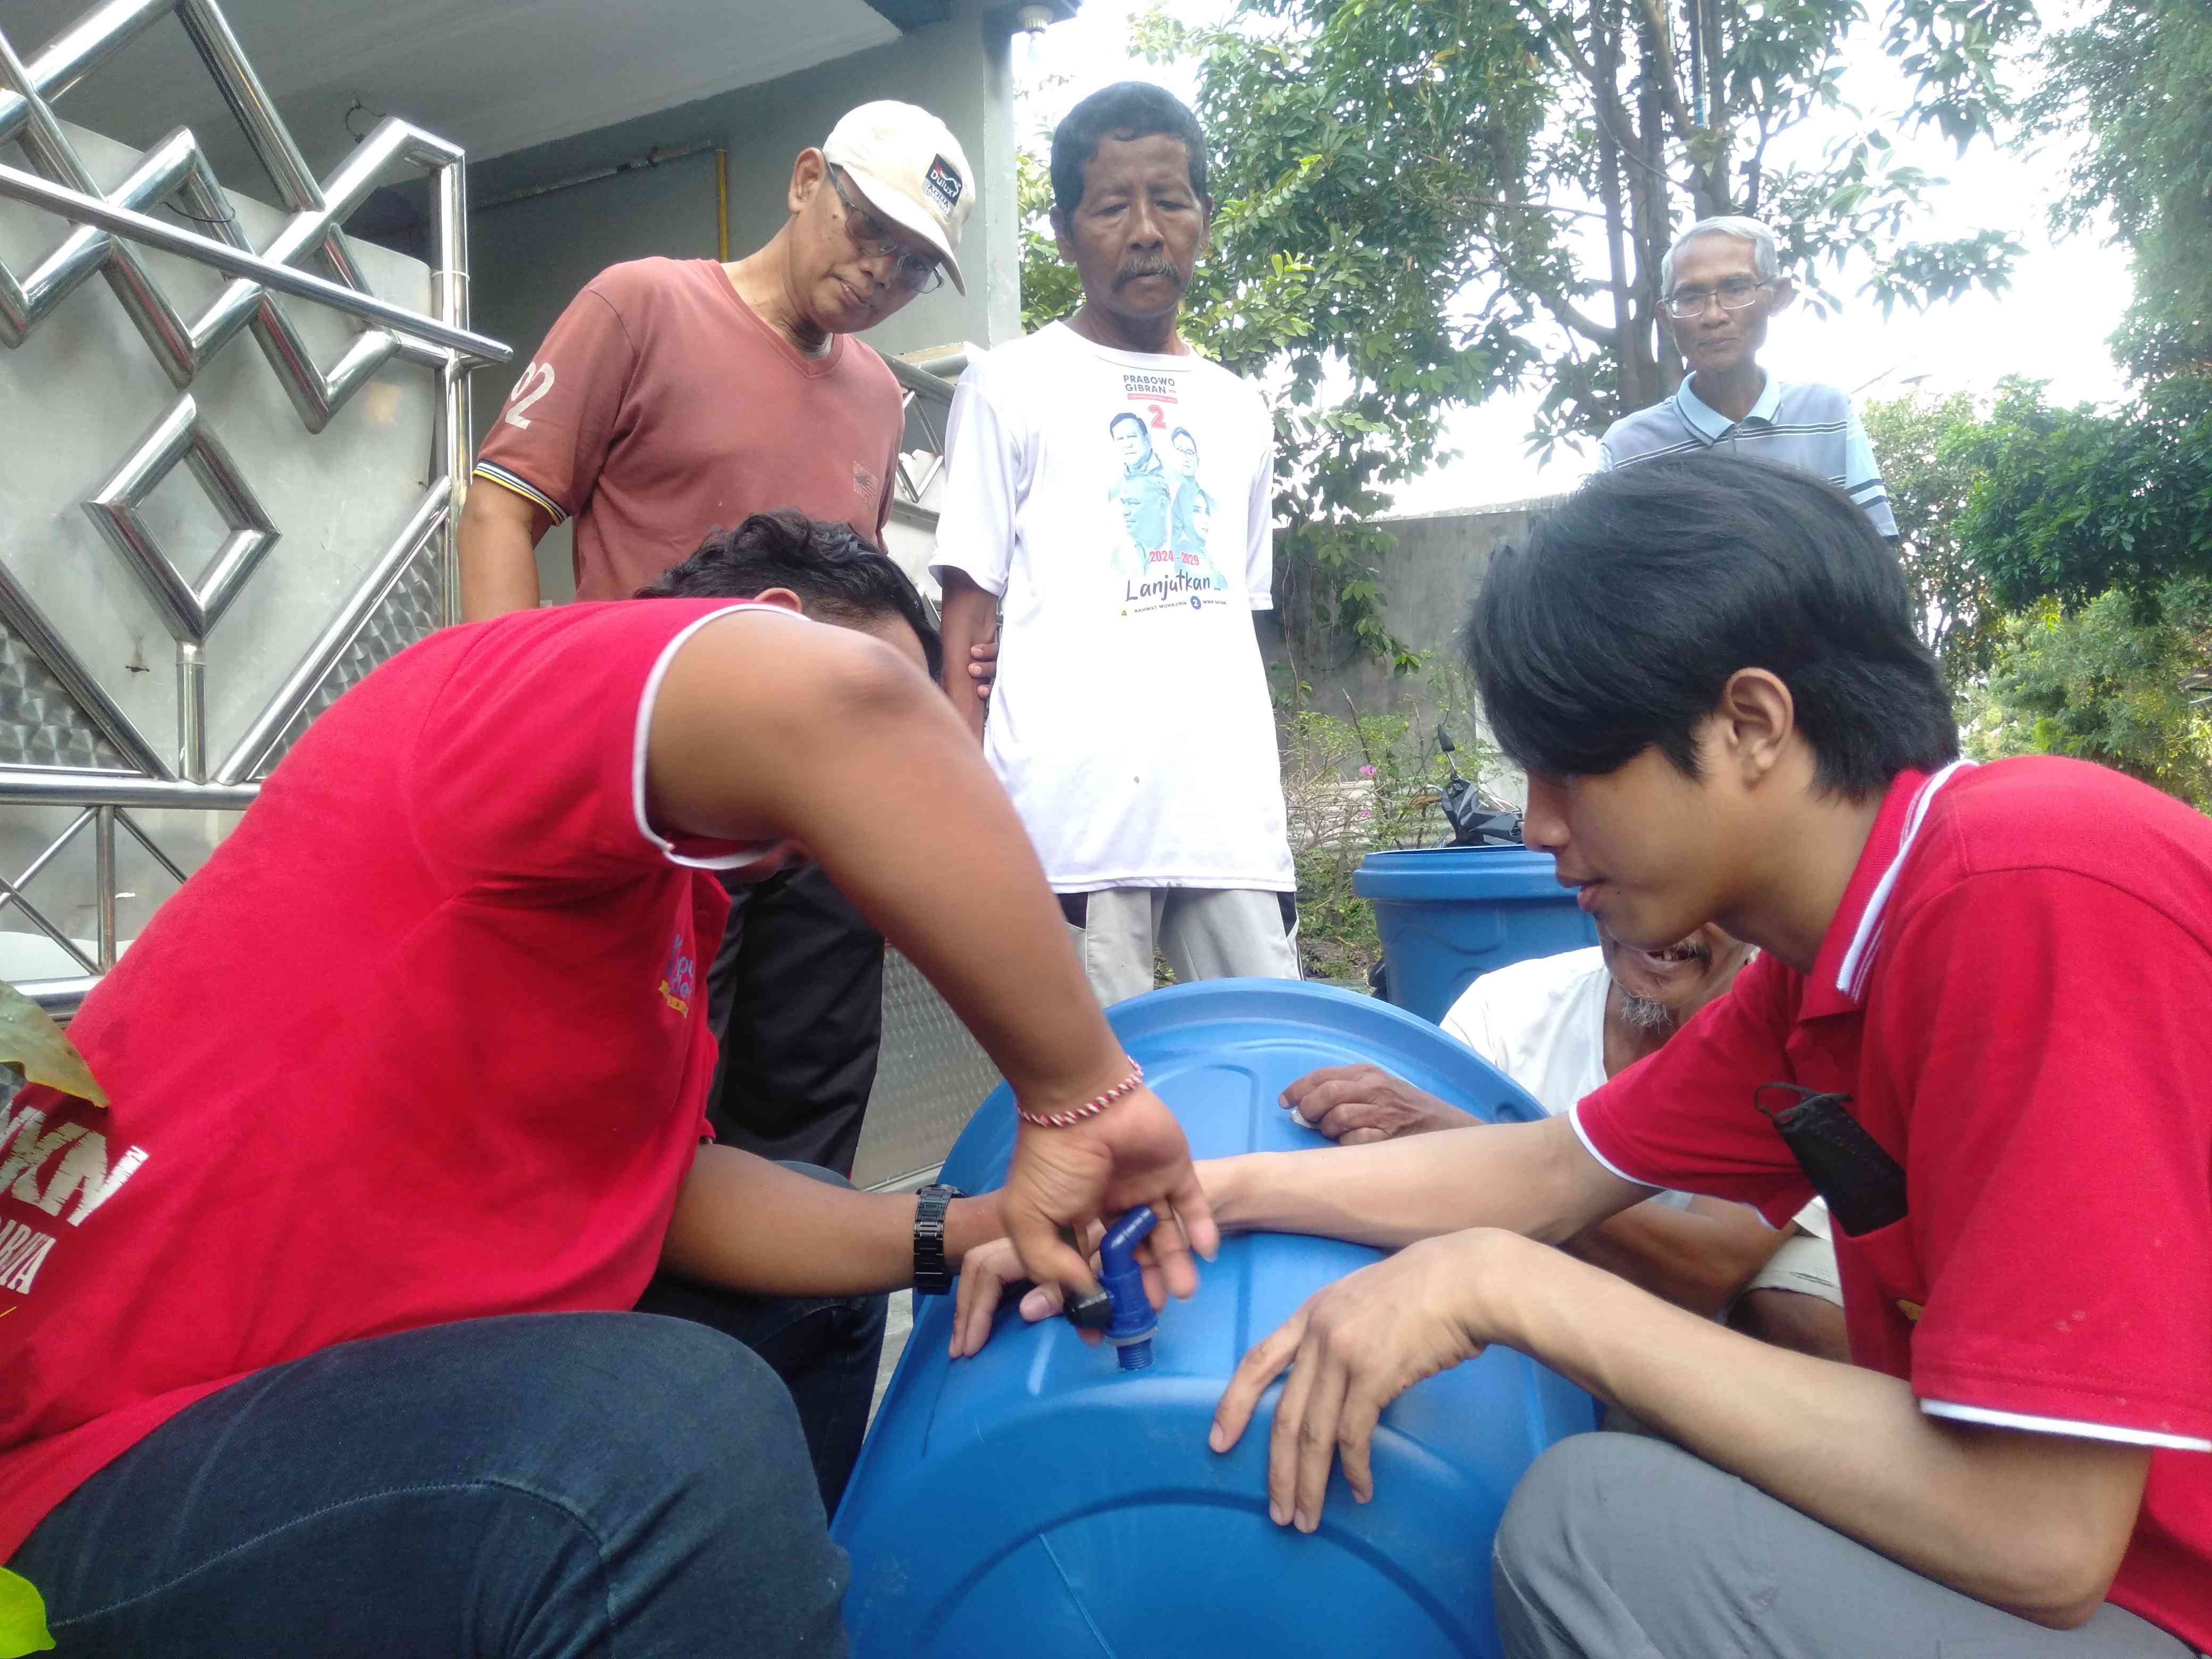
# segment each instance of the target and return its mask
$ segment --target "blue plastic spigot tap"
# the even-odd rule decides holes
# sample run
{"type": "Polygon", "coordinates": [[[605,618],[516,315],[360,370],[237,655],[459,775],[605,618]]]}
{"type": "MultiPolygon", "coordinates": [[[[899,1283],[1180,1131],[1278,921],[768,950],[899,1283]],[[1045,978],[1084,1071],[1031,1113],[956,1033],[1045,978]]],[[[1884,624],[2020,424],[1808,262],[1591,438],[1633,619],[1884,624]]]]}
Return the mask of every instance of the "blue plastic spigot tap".
{"type": "Polygon", "coordinates": [[[1133,1252],[1156,1225],[1157,1218],[1150,1206],[1139,1206],[1127,1212],[1106,1232],[1100,1247],[1101,1282],[1111,1302],[1112,1316],[1105,1339],[1116,1348],[1122,1370],[1149,1369],[1152,1363],[1152,1340],[1158,1321],[1145,1292],[1141,1270],[1133,1252]]]}

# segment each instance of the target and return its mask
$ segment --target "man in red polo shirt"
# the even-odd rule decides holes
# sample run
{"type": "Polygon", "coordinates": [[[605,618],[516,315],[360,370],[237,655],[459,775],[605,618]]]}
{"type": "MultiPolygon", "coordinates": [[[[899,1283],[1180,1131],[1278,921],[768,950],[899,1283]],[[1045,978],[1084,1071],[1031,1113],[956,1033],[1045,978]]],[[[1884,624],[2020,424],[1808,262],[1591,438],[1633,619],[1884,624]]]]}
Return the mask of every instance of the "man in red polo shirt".
{"type": "Polygon", "coordinates": [[[1666,1437],[1589,1434],[1555,1446],[1526,1476],[1497,1539],[1493,1589],[1512,1656],[2181,1656],[2212,1646],[2212,1098],[2203,1043],[2212,1006],[2212,823],[2137,782],[2063,758],[1960,763],[1951,705],[1893,557],[1848,498],[1820,479],[1760,462],[1716,457],[1656,463],[1596,479],[1489,568],[1468,647],[1498,739],[1531,774],[1526,832],[1613,935],[1655,949],[1715,921],[1763,955],[1667,1046],[1553,1120],[1202,1167],[1224,1226],[1322,1231],[1409,1249],[1324,1291],[1249,1353],[1219,1405],[1212,1443],[1233,1444],[1272,1378],[1293,1366],[1273,1418],[1268,1488],[1276,1519],[1312,1530],[1336,1456],[1354,1498],[1375,1498],[1367,1446],[1382,1408],[1410,1382],[1500,1341],[1554,1365],[1666,1437]],[[1854,1364],[1759,1345],[1536,1242],[1562,1240],[1662,1187],[1754,1203],[1778,1227],[1819,1191],[1832,1211],[1854,1364]]]}

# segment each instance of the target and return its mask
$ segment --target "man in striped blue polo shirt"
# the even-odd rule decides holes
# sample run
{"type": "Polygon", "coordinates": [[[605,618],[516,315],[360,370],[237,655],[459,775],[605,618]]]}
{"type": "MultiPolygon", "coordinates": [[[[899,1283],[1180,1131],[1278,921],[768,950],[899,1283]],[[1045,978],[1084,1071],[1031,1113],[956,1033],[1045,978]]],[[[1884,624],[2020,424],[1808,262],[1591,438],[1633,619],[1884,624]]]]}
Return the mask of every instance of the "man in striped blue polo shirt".
{"type": "Polygon", "coordinates": [[[1818,383],[1786,385],[1768,375],[1756,362],[1771,318],[1795,298],[1795,283],[1780,271],[1776,241],[1769,228],[1754,219],[1731,216],[1699,220],[1680,237],[1661,263],[1665,327],[1686,362],[1689,372],[1673,397],[1616,421],[1601,441],[1601,468],[1608,471],[1659,458],[1719,448],[1795,465],[1827,479],[1850,494],[1883,536],[1894,539],[1899,532],[1869,440],[1844,391],[1818,383]]]}

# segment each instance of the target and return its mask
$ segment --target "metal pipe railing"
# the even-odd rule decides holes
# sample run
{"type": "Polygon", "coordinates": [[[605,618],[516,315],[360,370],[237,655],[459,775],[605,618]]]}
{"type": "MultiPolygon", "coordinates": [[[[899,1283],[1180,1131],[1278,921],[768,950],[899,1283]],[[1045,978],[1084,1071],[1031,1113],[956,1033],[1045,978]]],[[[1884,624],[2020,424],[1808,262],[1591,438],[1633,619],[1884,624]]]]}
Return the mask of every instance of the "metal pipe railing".
{"type": "MultiPolygon", "coordinates": [[[[462,621],[459,528],[473,456],[470,365],[455,357],[438,371],[442,413],[432,466],[444,477],[447,507],[440,534],[446,623],[462,621]]],[[[465,161],[457,149],[451,162],[440,169],[434,182],[439,204],[439,245],[436,256],[434,298],[441,321],[450,327],[465,329],[470,319],[468,234],[465,161]]]]}
{"type": "MultiPolygon", "coordinates": [[[[119,52],[142,31],[175,9],[177,0],[112,0],[90,12],[47,45],[29,64],[30,77],[40,97],[50,100],[62,96],[91,70],[119,52]]],[[[31,117],[30,100],[19,93],[0,88],[0,144],[12,141],[31,117]]]]}
{"type": "Polygon", "coordinates": [[[40,931],[88,974],[97,974],[99,965],[33,903],[25,890],[40,872],[68,846],[76,835],[96,817],[98,809],[88,808],[11,883],[0,878],[0,910],[12,904],[40,931]]]}
{"type": "Polygon", "coordinates": [[[489,337],[433,320],[396,303],[134,211],[125,210],[13,167],[0,166],[0,195],[27,203],[75,222],[94,225],[125,240],[191,258],[233,276],[249,278],[275,290],[322,303],[458,354],[473,363],[497,363],[510,360],[512,349],[489,337]]]}
{"type": "Polygon", "coordinates": [[[917,476],[908,465],[903,437],[896,462],[896,479],[903,493],[894,503],[918,505],[944,468],[945,434],[954,386],[952,382],[914,362],[896,357],[886,360],[902,389],[902,407],[920,424],[929,460],[917,476]]]}
{"type": "Polygon", "coordinates": [[[98,967],[103,975],[113,968],[118,954],[118,934],[115,823],[117,810],[112,804],[96,807],[94,827],[95,858],[95,920],[98,967]]]}
{"type": "Polygon", "coordinates": [[[203,784],[76,769],[0,767],[0,804],[75,806],[102,806],[241,811],[252,805],[258,793],[255,787],[203,784]]]}
{"type": "Polygon", "coordinates": [[[410,519],[337,615],[327,623],[265,708],[213,774],[215,786],[242,786],[260,766],[331,672],[332,666],[428,540],[447,523],[450,479],[441,476],[428,486],[410,519]]]}
{"type": "Polygon", "coordinates": [[[64,1020],[78,1010],[87,995],[100,983],[100,976],[82,976],[70,978],[20,981],[14,987],[52,1017],[64,1020]]]}
{"type": "Polygon", "coordinates": [[[174,775],[167,762],[155,750],[92,673],[86,669],[27,592],[4,566],[0,564],[0,619],[39,659],[125,760],[155,779],[167,779],[174,775]]]}
{"type": "Polygon", "coordinates": [[[143,733],[8,569],[0,566],[0,624],[40,660],[95,727],[89,767],[0,763],[0,806],[77,809],[75,820],[14,884],[0,880],[0,906],[15,905],[85,973],[18,987],[57,1017],[72,1013],[119,952],[120,830],[180,884],[186,873],[130,815],[132,809],[244,811],[259,795],[252,776],[266,766],[419,560],[440,559],[448,619],[459,614],[456,532],[471,447],[468,376],[476,366],[511,360],[510,348],[470,329],[465,156],[454,144],[386,117],[322,180],[312,172],[216,0],[104,0],[27,62],[0,33],[0,145],[20,144],[26,167],[0,167],[0,196],[55,215],[73,228],[26,278],[0,281],[0,346],[15,346],[83,280],[102,274],[173,382],[185,393],[157,432],[159,454],[134,453],[100,501],[125,520],[136,514],[130,481],[156,460],[224,473],[224,458],[210,437],[185,428],[198,412],[188,389],[204,366],[249,326],[310,434],[323,431],[336,410],[387,362],[422,364],[439,377],[427,486],[407,520],[210,777],[203,641],[255,560],[248,532],[274,532],[216,478],[201,477],[234,533],[212,580],[186,584],[147,547],[124,549],[131,568],[161,599],[179,647],[175,763],[143,733]],[[148,153],[123,183],[105,190],[80,158],[52,104],[141,33],[173,16],[182,25],[290,216],[265,248],[249,246],[196,138],[181,129],[148,153]],[[438,214],[429,305],[420,312],[371,292],[342,225],[387,170],[404,162],[428,171],[438,214]],[[88,830],[94,861],[94,939],[81,944],[46,919],[21,889],[88,830]],[[141,249],[177,256],[232,279],[195,318],[179,313],[146,269],[141,249]],[[278,295],[322,304],[367,326],[327,372],[312,356],[278,295]],[[163,216],[172,204],[191,225],[163,216]]]}

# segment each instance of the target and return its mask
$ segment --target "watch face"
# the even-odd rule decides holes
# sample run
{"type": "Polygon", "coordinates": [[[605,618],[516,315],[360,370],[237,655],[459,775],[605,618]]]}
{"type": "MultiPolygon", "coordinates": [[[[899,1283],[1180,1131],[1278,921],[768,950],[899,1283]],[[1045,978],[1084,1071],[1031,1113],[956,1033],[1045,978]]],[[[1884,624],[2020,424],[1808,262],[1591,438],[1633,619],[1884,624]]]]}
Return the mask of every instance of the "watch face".
{"type": "Polygon", "coordinates": [[[947,1184],[932,1183],[918,1189],[916,1196],[925,1198],[941,1198],[948,1200],[965,1195],[962,1189],[947,1184]]]}

